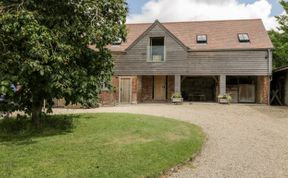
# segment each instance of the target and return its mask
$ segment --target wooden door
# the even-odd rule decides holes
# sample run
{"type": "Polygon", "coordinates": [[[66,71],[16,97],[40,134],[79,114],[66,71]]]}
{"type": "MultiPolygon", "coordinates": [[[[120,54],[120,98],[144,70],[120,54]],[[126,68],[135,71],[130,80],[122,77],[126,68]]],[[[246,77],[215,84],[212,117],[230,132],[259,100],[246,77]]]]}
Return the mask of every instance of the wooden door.
{"type": "Polygon", "coordinates": [[[248,103],[254,103],[255,101],[255,85],[246,84],[243,84],[239,85],[239,102],[248,103]]]}
{"type": "Polygon", "coordinates": [[[120,103],[131,103],[131,79],[129,78],[121,78],[120,81],[120,103]]]}
{"type": "Polygon", "coordinates": [[[155,76],[154,79],[154,100],[158,101],[162,101],[166,100],[166,76],[155,76]]]}

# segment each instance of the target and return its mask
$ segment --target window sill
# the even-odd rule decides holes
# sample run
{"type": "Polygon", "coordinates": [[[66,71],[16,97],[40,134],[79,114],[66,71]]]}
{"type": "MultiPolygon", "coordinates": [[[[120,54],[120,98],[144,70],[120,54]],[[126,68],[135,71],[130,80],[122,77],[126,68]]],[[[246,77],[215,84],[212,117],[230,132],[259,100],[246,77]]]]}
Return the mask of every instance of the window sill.
{"type": "Polygon", "coordinates": [[[146,61],[146,62],[151,63],[162,63],[166,62],[166,60],[162,61],[148,61],[150,60],[146,61]]]}

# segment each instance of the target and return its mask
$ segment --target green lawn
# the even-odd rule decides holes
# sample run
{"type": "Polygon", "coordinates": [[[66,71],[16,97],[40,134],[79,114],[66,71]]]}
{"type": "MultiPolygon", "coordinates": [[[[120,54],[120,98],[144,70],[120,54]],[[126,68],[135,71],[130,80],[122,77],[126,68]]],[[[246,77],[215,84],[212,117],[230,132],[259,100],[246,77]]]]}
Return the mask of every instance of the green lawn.
{"type": "Polygon", "coordinates": [[[40,133],[30,132],[28,121],[0,121],[0,177],[6,178],[13,177],[51,177],[55,178],[72,177],[82,178],[93,177],[99,177],[103,178],[108,177],[118,178],[139,177],[156,177],[162,174],[161,172],[187,160],[194,154],[200,151],[204,140],[204,135],[199,127],[191,124],[170,119],[143,115],[101,113],[99,114],[89,114],[58,116],[51,116],[44,122],[43,127],[40,133]]]}

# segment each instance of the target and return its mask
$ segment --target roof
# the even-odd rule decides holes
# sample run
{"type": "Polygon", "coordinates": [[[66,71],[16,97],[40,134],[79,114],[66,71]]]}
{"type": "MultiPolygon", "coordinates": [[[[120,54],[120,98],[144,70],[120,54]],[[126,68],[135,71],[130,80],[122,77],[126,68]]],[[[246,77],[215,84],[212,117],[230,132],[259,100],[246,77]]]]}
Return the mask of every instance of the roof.
{"type": "Polygon", "coordinates": [[[288,66],[283,66],[285,67],[280,67],[273,70],[273,74],[274,73],[285,71],[288,71],[288,66]]]}
{"type": "MultiPolygon", "coordinates": [[[[254,49],[272,49],[273,47],[272,43],[269,37],[261,19],[250,19],[248,20],[234,20],[212,21],[202,21],[180,22],[175,22],[161,23],[167,30],[181,42],[190,50],[231,50],[254,49]],[[250,39],[250,43],[239,43],[237,35],[240,33],[248,33],[250,39]],[[200,34],[206,34],[208,39],[208,43],[203,45],[204,44],[196,44],[196,36],[200,34]]],[[[141,23],[139,24],[127,24],[128,33],[126,42],[124,42],[118,46],[108,46],[113,51],[126,51],[129,46],[131,45],[147,31],[154,23],[141,23]]]]}

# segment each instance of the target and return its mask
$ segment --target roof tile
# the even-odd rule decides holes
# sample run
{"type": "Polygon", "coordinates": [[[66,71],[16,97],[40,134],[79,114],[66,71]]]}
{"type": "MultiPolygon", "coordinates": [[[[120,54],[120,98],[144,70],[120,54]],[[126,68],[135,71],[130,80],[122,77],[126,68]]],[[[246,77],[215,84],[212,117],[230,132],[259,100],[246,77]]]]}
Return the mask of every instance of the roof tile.
{"type": "MultiPolygon", "coordinates": [[[[203,21],[181,22],[176,22],[160,23],[165,27],[177,38],[186,46],[192,50],[222,50],[245,49],[268,49],[273,48],[273,46],[261,19],[250,19],[248,20],[234,20],[212,21],[203,21]],[[250,43],[239,43],[237,35],[240,33],[248,33],[250,39],[250,43]],[[208,39],[208,44],[197,44],[196,37],[199,34],[206,34],[208,39]]],[[[128,32],[127,41],[118,46],[108,46],[113,51],[124,51],[136,40],[153,24],[151,23],[145,23],[141,24],[127,24],[127,28],[128,32]]]]}

